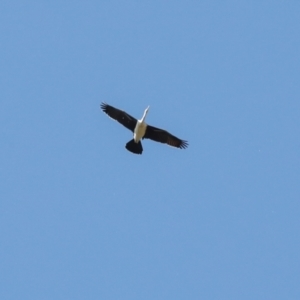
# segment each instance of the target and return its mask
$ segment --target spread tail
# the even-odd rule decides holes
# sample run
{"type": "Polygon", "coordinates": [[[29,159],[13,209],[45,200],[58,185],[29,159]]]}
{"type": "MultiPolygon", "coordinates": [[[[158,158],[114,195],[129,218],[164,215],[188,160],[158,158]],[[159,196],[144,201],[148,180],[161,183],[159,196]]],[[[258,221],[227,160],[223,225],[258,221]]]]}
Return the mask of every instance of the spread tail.
{"type": "Polygon", "coordinates": [[[127,143],[125,147],[126,147],[127,150],[133,153],[138,154],[142,154],[143,150],[142,145],[140,141],[137,143],[136,143],[133,138],[132,140],[131,140],[127,143]]]}

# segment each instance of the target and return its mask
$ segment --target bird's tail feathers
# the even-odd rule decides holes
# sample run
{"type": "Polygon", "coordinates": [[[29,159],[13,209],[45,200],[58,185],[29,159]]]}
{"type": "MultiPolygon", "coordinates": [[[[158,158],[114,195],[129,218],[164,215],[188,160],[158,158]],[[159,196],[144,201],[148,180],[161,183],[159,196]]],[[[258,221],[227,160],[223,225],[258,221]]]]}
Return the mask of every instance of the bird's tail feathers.
{"type": "Polygon", "coordinates": [[[127,143],[125,147],[126,147],[127,150],[133,153],[138,154],[142,154],[143,150],[143,149],[142,145],[140,141],[137,143],[136,143],[133,138],[132,140],[131,140],[127,143]]]}

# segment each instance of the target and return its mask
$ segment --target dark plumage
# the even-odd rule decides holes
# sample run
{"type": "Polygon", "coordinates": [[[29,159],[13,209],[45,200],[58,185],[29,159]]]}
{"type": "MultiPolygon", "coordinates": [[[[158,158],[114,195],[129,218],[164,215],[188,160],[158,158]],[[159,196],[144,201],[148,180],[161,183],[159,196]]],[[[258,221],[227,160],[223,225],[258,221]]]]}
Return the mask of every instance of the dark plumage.
{"type": "Polygon", "coordinates": [[[135,127],[137,122],[137,120],[128,114],[126,112],[113,107],[105,103],[101,103],[100,107],[108,116],[117,121],[127,128],[133,132],[134,132],[135,127]]]}
{"type": "Polygon", "coordinates": [[[188,142],[184,140],[182,140],[176,137],[165,130],[164,130],[148,125],[144,136],[143,138],[147,138],[155,141],[158,142],[164,143],[177,148],[184,149],[188,147],[188,142]]]}
{"type": "Polygon", "coordinates": [[[136,154],[141,154],[143,150],[140,140],[145,138],[148,139],[182,149],[188,148],[188,142],[180,139],[171,134],[167,131],[148,125],[144,121],[149,108],[149,106],[145,111],[143,116],[141,120],[137,120],[128,114],[124,111],[118,109],[105,103],[101,103],[100,107],[108,116],[117,121],[130,130],[134,133],[134,139],[130,141],[126,144],[126,149],[136,154]]]}

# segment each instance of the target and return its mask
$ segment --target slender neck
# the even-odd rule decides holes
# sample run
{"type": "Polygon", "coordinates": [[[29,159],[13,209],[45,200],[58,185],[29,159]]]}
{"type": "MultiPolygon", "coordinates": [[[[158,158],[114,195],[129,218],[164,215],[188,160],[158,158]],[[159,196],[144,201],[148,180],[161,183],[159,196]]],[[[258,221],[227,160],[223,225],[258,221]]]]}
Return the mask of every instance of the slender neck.
{"type": "Polygon", "coordinates": [[[148,108],[146,108],[144,112],[143,116],[141,120],[141,122],[144,122],[146,116],[148,111],[148,108]]]}

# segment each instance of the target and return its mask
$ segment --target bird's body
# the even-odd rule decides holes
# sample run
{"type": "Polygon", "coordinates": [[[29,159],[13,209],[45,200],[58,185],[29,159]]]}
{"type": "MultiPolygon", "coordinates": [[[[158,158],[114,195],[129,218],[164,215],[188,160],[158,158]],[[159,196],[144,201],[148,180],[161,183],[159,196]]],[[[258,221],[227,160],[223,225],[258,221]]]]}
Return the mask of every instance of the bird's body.
{"type": "Polygon", "coordinates": [[[147,124],[145,122],[145,118],[148,112],[149,108],[149,105],[145,110],[143,116],[140,120],[137,120],[136,125],[134,131],[134,141],[137,143],[143,138],[146,132],[147,126],[147,124]]]}
{"type": "Polygon", "coordinates": [[[146,131],[147,125],[145,122],[140,122],[142,121],[138,120],[134,131],[134,138],[135,142],[137,142],[144,137],[146,131]]]}
{"type": "Polygon", "coordinates": [[[158,142],[165,143],[171,146],[183,149],[187,147],[188,145],[187,141],[182,140],[172,135],[168,132],[164,130],[145,124],[145,118],[149,109],[149,105],[145,110],[143,116],[140,120],[137,120],[125,112],[109,105],[105,103],[101,103],[101,108],[108,116],[117,121],[127,128],[133,132],[133,139],[126,144],[126,149],[136,154],[142,154],[143,150],[141,142],[141,139],[147,138],[158,142]]]}

